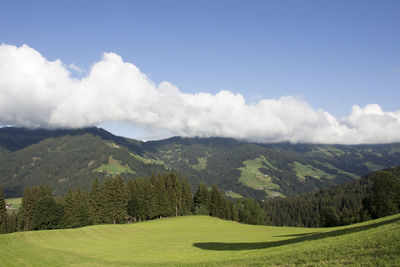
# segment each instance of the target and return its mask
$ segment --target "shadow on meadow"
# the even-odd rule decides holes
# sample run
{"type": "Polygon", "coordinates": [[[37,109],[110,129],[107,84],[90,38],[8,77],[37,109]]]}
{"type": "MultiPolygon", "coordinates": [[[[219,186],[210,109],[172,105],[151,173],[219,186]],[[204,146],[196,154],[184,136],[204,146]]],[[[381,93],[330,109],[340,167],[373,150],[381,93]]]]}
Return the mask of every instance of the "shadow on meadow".
{"type": "MultiPolygon", "coordinates": [[[[209,242],[193,243],[193,246],[201,249],[222,251],[227,250],[237,251],[246,250],[262,249],[282,246],[286,245],[293,244],[305,241],[317,240],[326,238],[331,237],[344,235],[358,232],[363,231],[400,221],[400,217],[389,220],[375,223],[362,226],[358,226],[344,229],[335,230],[327,232],[308,233],[296,235],[285,235],[288,236],[300,236],[300,237],[289,239],[277,241],[266,242],[244,243],[233,243],[213,242],[209,242]]],[[[274,236],[277,237],[285,237],[283,236],[274,236]]]]}

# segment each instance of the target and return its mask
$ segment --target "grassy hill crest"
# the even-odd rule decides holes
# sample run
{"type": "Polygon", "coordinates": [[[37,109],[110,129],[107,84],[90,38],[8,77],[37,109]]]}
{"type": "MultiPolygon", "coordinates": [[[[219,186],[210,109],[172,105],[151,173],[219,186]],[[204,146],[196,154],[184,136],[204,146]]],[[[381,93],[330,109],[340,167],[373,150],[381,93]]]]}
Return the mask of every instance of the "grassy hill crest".
{"type": "Polygon", "coordinates": [[[398,265],[400,261],[400,214],[388,217],[344,227],[328,228],[306,228],[259,226],[246,225],[205,216],[190,216],[171,218],[126,225],[105,225],[91,226],[77,229],[24,232],[0,235],[0,256],[3,266],[19,266],[23,265],[40,266],[74,265],[87,266],[126,266],[130,265],[151,266],[167,265],[174,266],[269,266],[284,265],[288,266],[323,265],[341,265],[345,264],[358,265],[398,265]]]}

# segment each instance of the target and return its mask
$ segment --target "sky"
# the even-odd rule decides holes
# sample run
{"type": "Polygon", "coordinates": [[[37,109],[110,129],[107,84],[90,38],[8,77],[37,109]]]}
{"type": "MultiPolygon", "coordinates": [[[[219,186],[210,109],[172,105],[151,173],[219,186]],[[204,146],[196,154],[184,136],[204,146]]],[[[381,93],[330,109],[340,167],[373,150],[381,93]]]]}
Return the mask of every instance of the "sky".
{"type": "Polygon", "coordinates": [[[69,128],[99,126],[115,134],[144,140],[159,139],[177,135],[192,137],[224,136],[258,142],[290,142],[351,144],[400,142],[400,1],[266,1],[164,1],[0,1],[0,125],[11,125],[35,128],[69,128]]]}

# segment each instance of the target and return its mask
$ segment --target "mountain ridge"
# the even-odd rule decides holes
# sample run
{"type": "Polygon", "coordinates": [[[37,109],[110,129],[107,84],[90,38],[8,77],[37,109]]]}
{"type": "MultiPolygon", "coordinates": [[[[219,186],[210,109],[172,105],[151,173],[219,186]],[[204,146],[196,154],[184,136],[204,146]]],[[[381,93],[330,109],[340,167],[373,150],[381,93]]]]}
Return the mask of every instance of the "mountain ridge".
{"type": "Polygon", "coordinates": [[[193,190],[201,181],[210,186],[215,183],[231,197],[251,197],[262,199],[269,197],[286,196],[318,190],[320,188],[356,179],[372,171],[400,165],[400,143],[388,144],[343,145],[273,143],[268,144],[252,143],[231,138],[217,137],[200,138],[176,137],[153,141],[143,141],[117,136],[103,129],[95,127],[72,130],[56,130],[16,128],[0,128],[0,182],[3,186],[6,195],[15,196],[22,193],[24,186],[40,183],[50,184],[57,194],[62,194],[70,187],[89,188],[95,177],[103,178],[109,175],[122,175],[124,179],[173,171],[186,176],[193,190]]]}

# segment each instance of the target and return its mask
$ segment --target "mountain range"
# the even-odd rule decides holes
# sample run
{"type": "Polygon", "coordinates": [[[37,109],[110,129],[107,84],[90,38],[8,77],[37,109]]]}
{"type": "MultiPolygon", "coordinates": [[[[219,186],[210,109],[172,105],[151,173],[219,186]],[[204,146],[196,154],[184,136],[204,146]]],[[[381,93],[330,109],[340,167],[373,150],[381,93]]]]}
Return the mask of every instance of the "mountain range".
{"type": "Polygon", "coordinates": [[[0,129],[0,183],[7,198],[21,196],[25,186],[44,183],[50,185],[56,194],[64,194],[68,188],[79,187],[85,189],[90,188],[95,177],[103,179],[107,176],[121,175],[125,179],[136,177],[148,177],[159,173],[176,172],[186,177],[194,190],[201,181],[208,186],[215,184],[224,191],[226,195],[233,198],[250,197],[261,199],[294,195],[314,191],[324,187],[357,179],[373,171],[400,165],[400,143],[367,145],[338,145],[281,143],[265,144],[253,143],[227,138],[190,138],[174,137],[163,140],[145,142],[113,135],[103,129],[94,127],[74,130],[57,130],[5,127],[0,129]]]}

